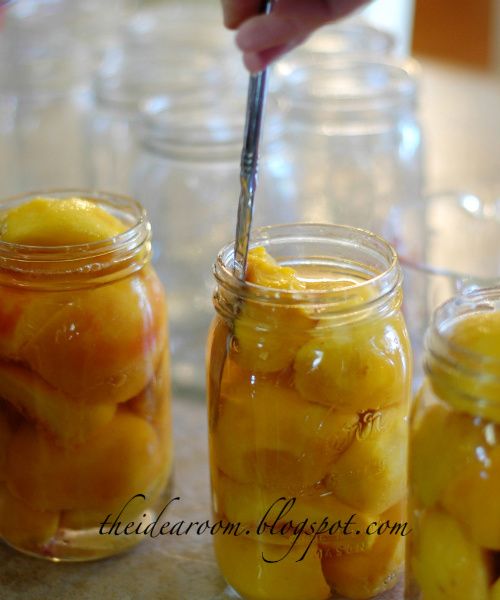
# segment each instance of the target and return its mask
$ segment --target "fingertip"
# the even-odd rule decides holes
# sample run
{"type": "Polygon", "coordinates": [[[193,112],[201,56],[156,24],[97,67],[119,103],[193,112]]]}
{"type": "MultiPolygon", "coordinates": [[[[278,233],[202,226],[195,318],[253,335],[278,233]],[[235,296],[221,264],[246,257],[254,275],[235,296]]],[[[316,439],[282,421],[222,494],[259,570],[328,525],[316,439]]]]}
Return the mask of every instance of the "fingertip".
{"type": "Polygon", "coordinates": [[[250,73],[255,74],[263,70],[267,65],[261,54],[262,53],[251,52],[247,52],[243,54],[243,61],[246,68],[250,73]]]}
{"type": "Polygon", "coordinates": [[[226,28],[233,31],[237,29],[239,25],[239,22],[230,16],[224,14],[223,23],[225,28],[226,28]]]}
{"type": "Polygon", "coordinates": [[[250,46],[249,41],[250,36],[247,34],[247,30],[244,26],[239,28],[235,36],[234,40],[237,46],[241,51],[245,52],[250,50],[250,46]]]}

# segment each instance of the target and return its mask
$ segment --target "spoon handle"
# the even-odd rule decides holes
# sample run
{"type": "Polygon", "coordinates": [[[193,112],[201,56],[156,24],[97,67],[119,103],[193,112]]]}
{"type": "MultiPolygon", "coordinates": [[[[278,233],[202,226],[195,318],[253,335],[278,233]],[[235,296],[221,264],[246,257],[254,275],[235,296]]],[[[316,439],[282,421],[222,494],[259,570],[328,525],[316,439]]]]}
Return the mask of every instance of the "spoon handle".
{"type": "MultiPolygon", "coordinates": [[[[267,88],[267,67],[260,72],[250,76],[248,90],[243,147],[241,157],[240,180],[241,187],[238,208],[234,261],[234,273],[241,280],[245,279],[246,268],[250,234],[253,214],[254,199],[257,183],[259,144],[263,112],[267,88]]],[[[262,12],[268,14],[272,9],[275,0],[268,0],[262,4],[262,12]]]]}

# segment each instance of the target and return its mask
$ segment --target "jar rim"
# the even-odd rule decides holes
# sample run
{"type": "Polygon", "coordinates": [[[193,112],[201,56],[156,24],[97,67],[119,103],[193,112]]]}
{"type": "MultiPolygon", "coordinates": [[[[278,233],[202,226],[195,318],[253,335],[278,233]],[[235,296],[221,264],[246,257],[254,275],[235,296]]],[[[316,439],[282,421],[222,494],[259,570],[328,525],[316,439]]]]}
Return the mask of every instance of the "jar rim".
{"type": "Polygon", "coordinates": [[[378,303],[383,299],[391,297],[393,293],[401,284],[402,276],[396,252],[392,246],[380,236],[366,230],[350,226],[324,223],[291,223],[293,224],[272,225],[259,228],[253,231],[250,248],[261,245],[267,248],[277,242],[287,243],[295,241],[304,244],[311,242],[338,243],[340,247],[347,248],[350,244],[354,247],[357,242],[373,256],[377,255],[385,265],[380,271],[364,281],[333,290],[314,288],[302,291],[271,288],[238,279],[233,270],[234,260],[234,241],[222,248],[217,257],[213,270],[216,282],[239,298],[255,300],[259,302],[282,305],[319,304],[323,305],[344,304],[348,298],[348,294],[376,286],[380,292],[364,304],[349,308],[344,307],[347,312],[378,303]]]}
{"type": "MultiPolygon", "coordinates": [[[[203,162],[238,159],[241,153],[241,147],[245,122],[245,110],[246,98],[238,90],[222,98],[211,89],[201,92],[193,98],[173,98],[166,95],[153,96],[141,103],[137,126],[138,140],[142,147],[150,152],[173,158],[203,162]]],[[[279,141],[282,131],[282,123],[272,105],[268,108],[262,142],[263,146],[279,141]]]]}
{"type": "Polygon", "coordinates": [[[495,286],[467,291],[446,301],[435,310],[432,319],[430,326],[427,332],[425,344],[427,349],[435,359],[442,360],[449,363],[454,359],[458,364],[463,366],[469,371],[474,367],[479,370],[482,366],[492,366],[498,368],[498,379],[500,383],[500,356],[493,356],[468,349],[465,345],[458,344],[446,335],[450,330],[452,326],[471,315],[483,312],[500,312],[500,286],[495,286]]]}
{"type": "Polygon", "coordinates": [[[135,53],[126,48],[117,49],[113,48],[106,55],[93,76],[92,89],[95,102],[102,107],[137,112],[143,102],[149,98],[163,94],[174,95],[184,101],[201,92],[203,82],[211,84],[218,83],[220,76],[216,66],[210,56],[190,51],[192,65],[189,70],[185,69],[174,56],[164,55],[153,48],[145,52],[135,53]]]}
{"type": "Polygon", "coordinates": [[[73,198],[85,199],[106,207],[119,215],[127,228],[122,232],[107,239],[83,243],[59,245],[45,245],[21,244],[0,240],[0,271],[8,272],[13,278],[26,279],[41,287],[45,279],[65,285],[75,278],[80,279],[86,273],[89,278],[88,269],[82,268],[85,263],[92,263],[91,273],[93,281],[112,272],[116,274],[122,267],[130,272],[140,269],[150,256],[151,227],[148,221],[146,211],[138,201],[128,196],[113,193],[78,189],[55,189],[38,191],[20,194],[0,200],[0,211],[23,203],[36,198],[62,199],[73,198]],[[140,262],[135,260],[143,252],[140,262]]]}
{"type": "Polygon", "coordinates": [[[324,61],[314,57],[309,63],[304,60],[288,74],[277,90],[282,102],[287,108],[307,112],[318,106],[327,110],[332,114],[351,114],[359,111],[384,110],[392,110],[402,105],[413,105],[418,89],[417,81],[420,70],[418,62],[411,58],[402,60],[389,57],[380,57],[369,55],[355,54],[350,56],[324,57],[324,61]],[[374,69],[380,75],[374,79],[374,69]],[[370,77],[365,76],[371,70],[370,77]]]}

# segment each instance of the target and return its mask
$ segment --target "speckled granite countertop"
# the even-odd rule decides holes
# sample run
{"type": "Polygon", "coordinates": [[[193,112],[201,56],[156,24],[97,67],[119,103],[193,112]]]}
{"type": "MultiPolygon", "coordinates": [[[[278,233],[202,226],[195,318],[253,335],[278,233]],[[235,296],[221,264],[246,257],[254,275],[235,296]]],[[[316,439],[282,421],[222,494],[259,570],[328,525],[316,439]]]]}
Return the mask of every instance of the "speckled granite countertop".
{"type": "MultiPolygon", "coordinates": [[[[222,600],[229,597],[224,594],[225,584],[217,569],[212,549],[210,536],[190,536],[175,537],[165,536],[154,539],[147,538],[142,545],[129,552],[113,558],[91,563],[67,564],[54,564],[18,554],[0,544],[0,600],[222,600]]],[[[174,402],[174,421],[176,452],[175,485],[173,496],[179,496],[182,501],[173,505],[169,513],[172,520],[202,521],[210,517],[210,504],[205,406],[200,402],[174,402]]],[[[400,588],[385,595],[383,600],[402,600],[403,596],[400,588]]]]}

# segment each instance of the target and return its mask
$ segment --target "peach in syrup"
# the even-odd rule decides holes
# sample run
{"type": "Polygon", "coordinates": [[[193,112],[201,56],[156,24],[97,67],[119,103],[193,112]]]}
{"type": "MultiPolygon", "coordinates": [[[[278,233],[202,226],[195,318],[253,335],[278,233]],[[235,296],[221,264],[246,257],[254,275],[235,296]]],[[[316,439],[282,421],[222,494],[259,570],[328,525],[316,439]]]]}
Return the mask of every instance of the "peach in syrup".
{"type": "Polygon", "coordinates": [[[340,500],[360,510],[377,514],[385,511],[404,498],[406,493],[407,433],[407,415],[406,406],[387,408],[371,416],[370,421],[360,432],[356,439],[334,464],[326,480],[326,487],[340,500]]]}
{"type": "MultiPolygon", "coordinates": [[[[253,372],[272,373],[285,369],[292,363],[296,352],[307,338],[307,333],[316,323],[304,310],[283,305],[270,303],[266,306],[261,306],[248,300],[242,307],[241,313],[236,320],[234,326],[234,345],[236,349],[234,356],[237,363],[253,372]]],[[[302,291],[306,289],[305,284],[299,279],[292,268],[279,265],[263,248],[259,247],[250,250],[248,257],[247,282],[261,286],[269,286],[279,290],[289,290],[302,291]]]]}
{"type": "MultiPolygon", "coordinates": [[[[379,535],[373,534],[374,542],[366,551],[360,552],[340,554],[331,551],[328,545],[321,547],[323,573],[332,590],[344,597],[355,600],[363,600],[375,597],[396,585],[400,571],[403,565],[405,549],[405,539],[400,535],[385,531],[379,535]]],[[[380,516],[379,523],[400,524],[404,519],[403,504],[399,503],[380,516]]]]}
{"type": "Polygon", "coordinates": [[[11,208],[0,213],[0,243],[5,260],[0,267],[0,377],[0,480],[3,486],[0,508],[0,535],[15,548],[55,560],[82,560],[98,558],[123,550],[140,541],[104,541],[98,534],[99,523],[138,494],[148,495],[139,509],[154,515],[171,474],[172,449],[165,297],[161,283],[150,265],[150,227],[142,207],[130,199],[96,193],[77,198],[55,193],[53,197],[11,199],[4,203],[11,208]]]}
{"type": "Polygon", "coordinates": [[[150,424],[126,410],[119,410],[111,421],[99,430],[83,447],[60,448],[44,433],[27,424],[23,425],[13,436],[7,452],[6,480],[9,491],[30,506],[41,511],[55,511],[77,509],[97,509],[125,502],[137,493],[143,493],[159,475],[163,465],[161,448],[158,436],[150,424]]]}
{"type": "Polygon", "coordinates": [[[23,346],[22,357],[34,371],[50,384],[73,398],[83,398],[88,402],[123,402],[137,395],[152,377],[161,357],[166,338],[165,301],[161,285],[153,270],[146,268],[135,276],[88,290],[83,290],[23,346]],[[143,310],[145,306],[151,307],[148,311],[143,310]]]}
{"type": "Polygon", "coordinates": [[[39,551],[40,546],[47,545],[56,533],[59,522],[59,512],[43,511],[35,509],[20,499],[13,496],[5,485],[0,484],[0,536],[13,545],[28,551],[39,551]]]}
{"type": "Polygon", "coordinates": [[[434,508],[427,510],[420,515],[412,544],[412,548],[410,568],[422,592],[424,598],[435,598],[441,600],[488,600],[488,585],[490,578],[490,566],[487,555],[466,533],[455,519],[443,511],[434,508]]]}
{"type": "Polygon", "coordinates": [[[339,454],[353,438],[357,421],[357,415],[333,411],[315,403],[306,403],[296,391],[275,380],[253,378],[227,386],[223,374],[220,408],[212,446],[212,459],[215,466],[238,482],[252,482],[256,485],[275,488],[286,494],[294,493],[314,485],[322,480],[339,454]]]}
{"type": "Polygon", "coordinates": [[[294,546],[291,552],[281,544],[266,544],[253,539],[248,539],[244,536],[238,537],[231,535],[215,535],[213,539],[217,561],[228,582],[240,595],[249,600],[327,600],[330,596],[330,589],[326,582],[322,572],[320,559],[317,553],[317,545],[312,546],[302,560],[298,562],[304,552],[304,546],[294,546]],[[263,554],[269,562],[265,562],[262,558],[263,554]]]}
{"type": "Polygon", "coordinates": [[[407,335],[400,311],[399,269],[393,252],[380,240],[347,228],[301,225],[262,229],[262,244],[275,249],[282,262],[272,259],[262,247],[250,250],[246,287],[233,280],[229,246],[220,252],[215,268],[217,284],[214,302],[217,314],[209,341],[209,404],[212,495],[215,517],[241,523],[245,531],[241,538],[214,536],[217,561],[226,580],[244,597],[282,600],[292,598],[323,600],[341,587],[352,600],[383,592],[397,583],[403,563],[404,544],[400,539],[383,544],[365,532],[371,522],[392,518],[390,509],[404,501],[406,480],[407,410],[411,369],[407,335]],[[322,533],[316,540],[308,533],[294,546],[288,522],[321,521],[326,517],[344,524],[353,518],[359,534],[322,533]],[[255,531],[269,508],[282,497],[295,502],[287,514],[278,518],[278,533],[255,531]],[[313,543],[306,560],[312,571],[308,573],[296,553],[313,543]],[[281,557],[293,548],[282,562],[268,565],[262,556],[281,557]],[[346,565],[338,573],[335,563],[346,565]],[[322,567],[321,577],[317,569],[318,561],[322,567]]]}
{"type": "Polygon", "coordinates": [[[49,385],[35,373],[23,367],[0,361],[0,397],[4,399],[19,412],[48,433],[55,437],[58,443],[65,445],[76,445],[84,441],[113,418],[117,407],[110,402],[89,404],[82,400],[72,399],[49,385]]]}

